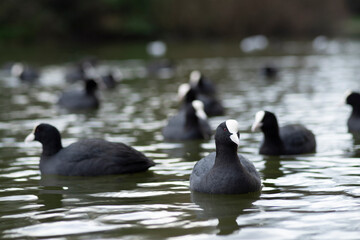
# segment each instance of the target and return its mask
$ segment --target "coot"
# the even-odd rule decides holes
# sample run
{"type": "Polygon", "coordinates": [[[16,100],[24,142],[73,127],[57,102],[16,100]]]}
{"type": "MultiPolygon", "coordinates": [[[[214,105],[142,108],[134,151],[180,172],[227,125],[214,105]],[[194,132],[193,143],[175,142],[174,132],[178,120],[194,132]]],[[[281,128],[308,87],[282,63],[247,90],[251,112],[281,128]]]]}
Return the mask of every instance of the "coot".
{"type": "Polygon", "coordinates": [[[268,63],[261,67],[260,71],[263,76],[267,78],[274,78],[276,77],[278,73],[278,69],[277,67],[273,65],[268,63]]]}
{"type": "Polygon", "coordinates": [[[97,83],[93,80],[89,79],[84,82],[85,84],[85,89],[83,90],[73,90],[64,92],[60,97],[58,101],[58,105],[69,110],[81,110],[96,109],[99,107],[100,103],[96,94],[97,87],[97,83]]]}
{"type": "Polygon", "coordinates": [[[39,77],[40,74],[39,73],[36,69],[22,63],[17,62],[19,63],[14,63],[11,67],[11,75],[25,82],[32,82],[36,81],[39,77]]]}
{"type": "Polygon", "coordinates": [[[194,88],[201,94],[209,95],[214,96],[216,93],[216,88],[214,84],[199,71],[197,70],[195,70],[190,73],[190,81],[189,81],[192,87],[194,88]]]}
{"type": "Polygon", "coordinates": [[[346,104],[350,105],[352,107],[352,111],[350,116],[347,121],[348,131],[351,132],[356,133],[360,133],[360,93],[356,92],[349,92],[347,95],[346,100],[346,104]]]}
{"type": "Polygon", "coordinates": [[[184,105],[191,101],[195,99],[197,99],[203,102],[204,106],[205,113],[209,116],[216,116],[223,115],[225,111],[224,112],[224,108],[221,103],[216,97],[208,95],[202,94],[201,94],[197,88],[191,86],[190,84],[184,83],[179,86],[178,95],[179,100],[182,100],[184,105]]]}
{"type": "Polygon", "coordinates": [[[278,126],[277,118],[274,113],[266,111],[260,111],[255,115],[255,120],[252,126],[252,132],[259,128],[261,129],[264,135],[264,138],[259,151],[260,154],[269,155],[292,155],[297,154],[312,153],[316,151],[316,142],[314,134],[304,126],[300,124],[291,124],[281,127],[278,126]]]}
{"type": "Polygon", "coordinates": [[[146,171],[150,167],[154,165],[154,162],[146,157],[145,155],[131,147],[123,143],[117,143],[111,142],[101,139],[85,139],[71,144],[67,147],[63,148],[61,141],[61,136],[59,132],[54,126],[44,123],[35,127],[33,131],[26,137],[25,142],[34,140],[39,141],[42,145],[43,149],[40,160],[40,168],[41,174],[49,174],[71,176],[92,176],[131,173],[146,171]]]}
{"type": "Polygon", "coordinates": [[[239,142],[238,122],[235,120],[230,119],[220,124],[217,128],[215,136],[216,151],[210,154],[196,163],[190,177],[190,189],[199,192],[217,194],[239,194],[260,191],[261,189],[261,181],[260,176],[252,162],[241,155],[237,153],[239,142]]]}
{"type": "Polygon", "coordinates": [[[181,140],[204,139],[209,139],[211,136],[211,129],[209,123],[208,123],[206,114],[203,109],[203,104],[200,100],[195,100],[190,103],[185,105],[176,115],[170,118],[167,124],[164,128],[162,132],[163,135],[166,140],[181,140]]]}

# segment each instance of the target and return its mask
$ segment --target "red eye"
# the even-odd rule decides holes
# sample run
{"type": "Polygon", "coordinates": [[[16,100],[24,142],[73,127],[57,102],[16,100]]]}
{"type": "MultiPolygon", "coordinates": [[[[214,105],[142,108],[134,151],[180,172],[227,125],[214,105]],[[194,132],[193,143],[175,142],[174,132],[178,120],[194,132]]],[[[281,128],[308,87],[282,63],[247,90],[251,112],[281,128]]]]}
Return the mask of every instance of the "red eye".
{"type": "Polygon", "coordinates": [[[227,131],[226,127],[225,129],[224,127],[224,131],[227,131]]]}

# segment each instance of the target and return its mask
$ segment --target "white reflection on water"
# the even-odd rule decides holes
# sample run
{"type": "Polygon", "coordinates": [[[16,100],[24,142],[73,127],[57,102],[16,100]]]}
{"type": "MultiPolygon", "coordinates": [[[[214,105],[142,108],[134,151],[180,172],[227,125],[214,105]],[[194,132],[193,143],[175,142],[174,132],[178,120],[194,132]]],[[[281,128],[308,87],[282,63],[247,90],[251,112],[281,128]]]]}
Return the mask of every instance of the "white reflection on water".
{"type": "Polygon", "coordinates": [[[52,237],[84,233],[99,232],[107,230],[111,230],[117,228],[117,226],[108,224],[105,225],[94,221],[83,221],[76,220],[72,221],[59,221],[51,223],[43,223],[37,224],[19,229],[15,229],[12,231],[8,231],[8,235],[16,237],[18,236],[41,237],[52,237]]]}

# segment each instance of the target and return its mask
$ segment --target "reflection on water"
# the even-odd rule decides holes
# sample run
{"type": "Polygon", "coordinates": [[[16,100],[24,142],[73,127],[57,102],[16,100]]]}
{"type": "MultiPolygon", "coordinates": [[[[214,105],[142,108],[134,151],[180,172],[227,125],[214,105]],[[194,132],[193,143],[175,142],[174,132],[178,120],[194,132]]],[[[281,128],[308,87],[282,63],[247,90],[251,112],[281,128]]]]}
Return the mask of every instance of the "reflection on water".
{"type": "Polygon", "coordinates": [[[239,215],[246,214],[245,209],[251,208],[253,202],[259,198],[260,193],[245,194],[237,195],[215,195],[199,193],[195,192],[191,192],[191,200],[201,208],[204,210],[199,214],[200,219],[201,218],[211,219],[214,218],[218,219],[218,223],[217,227],[219,231],[218,231],[217,235],[227,235],[232,233],[240,229],[240,228],[236,221],[239,215]]]}
{"type": "Polygon", "coordinates": [[[5,76],[0,76],[0,184],[0,217],[2,222],[0,228],[1,238],[46,238],[61,237],[77,239],[184,239],[234,238],[251,239],[357,239],[360,226],[360,184],[359,138],[348,133],[346,123],[351,110],[346,106],[337,106],[347,89],[359,89],[358,79],[360,66],[358,42],[344,41],[338,44],[337,51],[313,50],[311,43],[286,42],[275,45],[270,44],[266,51],[245,55],[237,54],[238,44],[231,51],[226,47],[223,54],[217,52],[211,56],[210,46],[178,46],[174,49],[169,48],[169,54],[174,51],[171,74],[147,74],[150,62],[142,60],[129,60],[101,62],[100,67],[121,69],[123,80],[116,89],[100,91],[101,106],[97,111],[78,113],[62,112],[55,104],[62,90],[81,86],[76,84],[70,85],[63,80],[67,64],[44,66],[38,83],[33,85],[25,84],[5,76]],[[235,196],[214,196],[189,192],[189,176],[196,161],[216,149],[214,141],[164,142],[161,132],[169,115],[176,113],[178,106],[176,95],[178,85],[188,81],[188,74],[198,68],[217,84],[219,94],[228,115],[209,119],[212,129],[227,118],[235,118],[240,123],[240,143],[239,152],[254,162],[261,175],[264,186],[260,196],[239,195],[235,196]],[[62,133],[63,145],[66,146],[80,138],[98,137],[113,141],[124,142],[143,152],[157,164],[146,173],[88,178],[78,177],[40,176],[38,165],[42,146],[36,142],[23,144],[24,138],[38,122],[47,122],[57,127],[62,133]],[[249,132],[255,113],[263,108],[277,113],[279,124],[301,122],[315,133],[318,145],[316,154],[297,156],[269,157],[257,154],[263,134],[249,132]],[[259,72],[262,66],[271,63],[279,69],[276,78],[264,78],[259,72]]]}
{"type": "Polygon", "coordinates": [[[284,173],[281,168],[282,168],[281,162],[281,158],[276,157],[272,156],[264,156],[264,167],[261,172],[264,180],[269,179],[276,179],[281,177],[285,174],[284,173]]]}

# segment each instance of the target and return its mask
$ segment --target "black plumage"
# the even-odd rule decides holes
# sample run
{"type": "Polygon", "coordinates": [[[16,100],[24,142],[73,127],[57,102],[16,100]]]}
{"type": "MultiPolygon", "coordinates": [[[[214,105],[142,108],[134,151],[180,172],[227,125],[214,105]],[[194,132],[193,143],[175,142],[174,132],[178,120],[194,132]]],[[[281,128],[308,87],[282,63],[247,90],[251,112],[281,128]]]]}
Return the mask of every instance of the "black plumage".
{"type": "Polygon", "coordinates": [[[212,136],[211,128],[207,120],[205,112],[203,110],[203,104],[199,100],[195,100],[190,103],[184,105],[175,116],[170,117],[167,124],[163,129],[162,134],[166,140],[183,140],[204,139],[208,139],[212,136]]]}
{"type": "Polygon", "coordinates": [[[207,115],[210,116],[219,116],[224,114],[225,110],[221,102],[217,97],[217,90],[215,84],[213,83],[207,78],[199,71],[196,70],[191,72],[190,77],[190,85],[192,89],[196,92],[197,98],[197,99],[201,100],[204,104],[204,109],[207,115]]]}
{"type": "Polygon", "coordinates": [[[81,110],[96,109],[100,106],[100,102],[96,94],[97,88],[97,84],[94,80],[90,79],[89,79],[84,82],[85,86],[85,89],[81,90],[72,90],[63,92],[58,101],[58,105],[69,110],[81,110]]]}
{"type": "Polygon", "coordinates": [[[348,131],[354,133],[360,133],[360,93],[356,92],[351,92],[347,95],[346,100],[346,104],[350,105],[352,107],[352,111],[347,121],[347,123],[348,131]]]}
{"type": "Polygon", "coordinates": [[[196,89],[199,94],[204,94],[210,96],[215,96],[216,94],[217,93],[215,84],[211,82],[208,78],[204,76],[204,74],[199,71],[195,70],[190,73],[190,83],[192,87],[196,89]]]}
{"type": "Polygon", "coordinates": [[[88,139],[80,140],[64,148],[61,142],[61,136],[59,132],[54,126],[44,123],[37,126],[34,130],[26,139],[26,141],[34,140],[39,141],[42,145],[43,149],[40,160],[40,168],[41,174],[49,174],[71,176],[93,176],[132,173],[145,171],[150,167],[154,165],[153,161],[149,159],[142,153],[123,143],[117,143],[111,142],[101,139],[88,139]]]}
{"type": "Polygon", "coordinates": [[[184,106],[190,102],[196,99],[201,101],[204,105],[204,110],[208,117],[209,116],[216,116],[223,115],[225,111],[225,110],[221,103],[216,97],[211,95],[201,94],[197,88],[189,84],[185,83],[179,87],[178,96],[182,102],[182,106],[184,106]]]}
{"type": "Polygon", "coordinates": [[[278,122],[276,117],[273,113],[266,111],[261,111],[256,114],[255,121],[252,127],[253,132],[258,128],[260,128],[264,134],[264,138],[261,144],[259,152],[260,154],[269,155],[291,155],[308,153],[312,153],[316,151],[316,140],[314,134],[308,129],[304,126],[300,124],[290,124],[279,128],[278,122]]]}
{"type": "Polygon", "coordinates": [[[14,63],[11,67],[11,75],[25,82],[33,82],[37,80],[40,76],[39,71],[36,69],[31,67],[31,66],[21,63],[14,63]]]}
{"type": "Polygon", "coordinates": [[[267,78],[275,78],[278,74],[278,68],[271,64],[267,64],[263,66],[260,70],[262,75],[267,78]]]}
{"type": "Polygon", "coordinates": [[[237,122],[234,120],[228,120],[220,124],[217,128],[215,136],[216,152],[213,152],[196,163],[190,177],[190,189],[199,192],[217,194],[237,194],[261,191],[261,181],[260,176],[255,167],[248,159],[237,153],[239,141],[239,135],[237,127],[237,122]]]}

